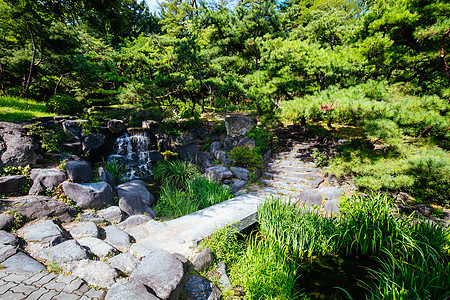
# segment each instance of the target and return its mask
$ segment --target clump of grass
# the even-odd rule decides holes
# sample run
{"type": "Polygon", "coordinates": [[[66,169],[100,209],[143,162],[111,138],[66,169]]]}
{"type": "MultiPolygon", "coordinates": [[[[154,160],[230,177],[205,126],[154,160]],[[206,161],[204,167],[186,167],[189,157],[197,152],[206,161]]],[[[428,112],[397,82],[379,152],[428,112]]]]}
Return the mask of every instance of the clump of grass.
{"type": "Polygon", "coordinates": [[[112,176],[114,180],[114,183],[117,185],[121,183],[124,177],[125,169],[124,165],[117,162],[115,158],[112,159],[107,161],[106,162],[103,158],[102,164],[103,168],[109,172],[112,176]]]}
{"type": "Polygon", "coordinates": [[[244,248],[244,242],[242,239],[242,235],[232,226],[226,226],[216,230],[213,235],[209,236],[202,242],[202,246],[206,248],[210,248],[213,252],[217,261],[223,261],[229,268],[239,259],[243,252],[244,248]]]}
{"type": "Polygon", "coordinates": [[[295,295],[294,290],[295,283],[297,279],[297,267],[295,262],[290,257],[286,248],[280,246],[276,243],[266,239],[255,239],[250,241],[242,257],[231,271],[231,276],[235,284],[242,286],[245,292],[245,299],[297,299],[305,295],[295,295]]]}
{"type": "Polygon", "coordinates": [[[338,237],[338,229],[333,218],[328,218],[322,215],[313,209],[307,208],[300,210],[296,208],[294,204],[284,202],[278,198],[274,198],[261,204],[258,210],[260,229],[263,234],[268,237],[289,248],[292,255],[296,257],[310,257],[314,255],[323,255],[337,253],[340,247],[338,237]]]}
{"type": "Polygon", "coordinates": [[[22,121],[28,119],[32,118],[52,116],[57,116],[53,113],[48,113],[46,110],[46,104],[43,102],[38,102],[34,100],[10,96],[0,96],[0,120],[8,122],[22,121]]]}
{"type": "Polygon", "coordinates": [[[195,177],[200,175],[200,173],[195,165],[189,162],[174,160],[176,161],[165,161],[156,165],[153,172],[155,179],[163,183],[166,183],[171,186],[181,188],[187,185],[189,181],[195,177]]]}

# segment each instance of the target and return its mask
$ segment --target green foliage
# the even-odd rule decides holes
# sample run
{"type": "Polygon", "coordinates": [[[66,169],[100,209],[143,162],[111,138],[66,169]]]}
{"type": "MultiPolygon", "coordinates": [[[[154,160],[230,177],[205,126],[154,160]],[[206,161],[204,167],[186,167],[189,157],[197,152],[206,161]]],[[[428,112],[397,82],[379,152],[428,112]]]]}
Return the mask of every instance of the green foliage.
{"type": "Polygon", "coordinates": [[[233,160],[233,165],[253,170],[260,168],[265,164],[262,159],[262,155],[257,152],[259,151],[255,148],[250,149],[248,146],[244,146],[240,147],[233,148],[229,153],[229,157],[233,160]]]}
{"type": "Polygon", "coordinates": [[[102,157],[102,164],[103,168],[111,174],[114,180],[114,183],[117,185],[121,183],[124,177],[125,169],[123,165],[118,162],[117,162],[115,158],[105,161],[102,157]]]}
{"type": "Polygon", "coordinates": [[[273,143],[276,139],[272,132],[269,131],[263,128],[257,127],[255,127],[248,135],[248,137],[254,140],[256,145],[256,148],[259,154],[263,155],[265,152],[271,148],[273,143]]]}
{"type": "Polygon", "coordinates": [[[30,99],[25,99],[17,97],[9,96],[0,96],[0,119],[3,121],[8,122],[23,121],[27,119],[41,117],[53,116],[56,114],[46,112],[46,106],[44,102],[38,102],[34,100],[30,99]]]}
{"type": "Polygon", "coordinates": [[[50,260],[49,260],[45,263],[47,263],[47,270],[45,270],[49,273],[61,274],[62,273],[62,269],[60,267],[57,262],[50,260]]]}
{"type": "Polygon", "coordinates": [[[74,207],[78,209],[78,208],[75,201],[67,196],[62,188],[62,185],[59,185],[59,186],[52,189],[47,189],[46,192],[46,196],[62,202],[70,206],[74,207]]]}
{"type": "Polygon", "coordinates": [[[27,135],[35,136],[39,138],[41,143],[42,148],[48,151],[58,151],[62,143],[66,138],[66,133],[61,130],[56,131],[49,129],[45,129],[39,122],[24,126],[25,129],[27,129],[27,135]]]}
{"type": "Polygon", "coordinates": [[[28,165],[24,166],[4,166],[0,172],[0,176],[4,176],[21,175],[26,176],[28,179],[30,176],[31,167],[28,165]]]}
{"type": "Polygon", "coordinates": [[[316,147],[315,149],[314,147],[313,152],[311,155],[316,161],[315,163],[317,167],[321,168],[327,165],[328,163],[328,158],[326,154],[322,152],[320,152],[316,147]]]}
{"type": "Polygon", "coordinates": [[[60,114],[69,115],[77,115],[83,111],[83,105],[73,97],[65,94],[56,94],[51,96],[47,102],[47,111],[60,114]]]}
{"type": "Polygon", "coordinates": [[[213,234],[202,241],[202,246],[206,248],[210,248],[213,252],[217,261],[223,261],[229,268],[237,262],[241,256],[242,256],[245,244],[241,234],[232,226],[227,226],[217,229],[213,234]]]}
{"type": "Polygon", "coordinates": [[[175,160],[177,161],[165,161],[156,165],[153,172],[155,179],[172,187],[178,188],[182,188],[188,185],[189,181],[195,177],[200,175],[197,167],[193,164],[189,162],[181,161],[175,160]]]}
{"type": "Polygon", "coordinates": [[[25,216],[23,216],[20,212],[7,210],[9,211],[4,212],[11,215],[15,218],[14,219],[10,227],[10,230],[13,232],[19,229],[25,224],[26,220],[25,216]]]}
{"type": "Polygon", "coordinates": [[[295,295],[294,288],[297,277],[297,270],[296,263],[290,257],[286,249],[269,240],[258,240],[256,239],[249,242],[242,257],[230,273],[234,283],[243,287],[246,294],[244,299],[298,299],[300,295],[295,295]]]}
{"type": "Polygon", "coordinates": [[[183,190],[172,186],[166,183],[161,187],[160,198],[157,203],[154,209],[156,214],[159,216],[163,216],[169,218],[175,218],[192,213],[199,209],[199,203],[194,201],[190,196],[188,191],[183,190]]]}

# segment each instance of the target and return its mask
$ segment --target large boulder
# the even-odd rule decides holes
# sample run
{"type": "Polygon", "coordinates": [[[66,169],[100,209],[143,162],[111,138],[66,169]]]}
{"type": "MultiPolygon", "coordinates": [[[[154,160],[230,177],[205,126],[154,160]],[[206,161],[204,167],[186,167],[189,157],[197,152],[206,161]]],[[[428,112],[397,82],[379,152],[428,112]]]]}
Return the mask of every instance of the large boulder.
{"type": "Polygon", "coordinates": [[[19,245],[20,241],[18,237],[16,235],[3,230],[0,230],[0,245],[10,245],[15,247],[19,245]]]}
{"type": "Polygon", "coordinates": [[[237,181],[233,183],[230,189],[231,193],[235,193],[239,191],[245,187],[248,183],[248,181],[242,180],[237,180],[237,181]]]}
{"type": "Polygon", "coordinates": [[[172,144],[177,146],[180,145],[186,145],[190,144],[197,138],[197,134],[195,132],[191,131],[192,132],[185,132],[180,135],[176,137],[172,137],[172,144]]]}
{"type": "Polygon", "coordinates": [[[113,267],[127,274],[129,274],[137,267],[141,260],[134,255],[128,252],[125,252],[118,255],[108,258],[108,263],[113,267]]]}
{"type": "Polygon", "coordinates": [[[214,157],[211,153],[207,152],[199,152],[196,157],[196,164],[198,165],[202,172],[203,172],[208,168],[214,166],[214,157]]]}
{"type": "Polygon", "coordinates": [[[69,135],[72,140],[79,140],[82,134],[83,127],[83,123],[84,124],[88,122],[88,120],[66,120],[62,123],[63,131],[65,132],[69,135]]]}
{"type": "Polygon", "coordinates": [[[156,251],[147,255],[133,272],[130,276],[130,280],[141,282],[152,289],[155,293],[157,297],[164,300],[169,299],[173,300],[178,299],[182,287],[185,270],[182,262],[173,255],[166,251],[160,250],[162,251],[156,251]]]}
{"type": "Polygon", "coordinates": [[[26,177],[21,175],[12,175],[14,176],[10,176],[0,177],[0,194],[4,195],[17,192],[21,190],[26,181],[26,177]]]}
{"type": "Polygon", "coordinates": [[[98,215],[104,218],[106,221],[114,223],[118,223],[122,221],[123,217],[123,213],[119,206],[111,206],[109,207],[98,211],[98,215]]]}
{"type": "Polygon", "coordinates": [[[147,186],[145,182],[141,180],[134,180],[118,185],[117,188],[118,190],[122,190],[130,192],[134,192],[139,194],[143,202],[148,205],[153,205],[155,202],[155,197],[148,191],[146,186],[147,186]]]}
{"type": "Polygon", "coordinates": [[[65,172],[60,171],[55,169],[32,169],[31,172],[30,177],[33,183],[29,191],[29,195],[32,195],[44,193],[48,190],[50,190],[56,187],[67,179],[65,172]]]}
{"type": "Polygon", "coordinates": [[[107,126],[111,133],[115,134],[119,134],[125,131],[125,126],[123,121],[122,120],[118,120],[114,119],[109,121],[108,120],[107,126]]]}
{"type": "Polygon", "coordinates": [[[333,187],[322,187],[317,189],[317,191],[326,199],[330,200],[339,198],[344,195],[344,191],[341,189],[333,187]]]}
{"type": "Polygon", "coordinates": [[[88,258],[88,254],[85,248],[81,247],[79,243],[74,240],[69,240],[64,242],[53,247],[50,247],[48,251],[48,259],[55,262],[62,263],[72,261],[76,261],[88,258]]]}
{"type": "Polygon", "coordinates": [[[230,167],[230,170],[233,174],[233,176],[241,180],[248,181],[250,180],[250,172],[248,169],[239,167],[230,167]]]}
{"type": "Polygon", "coordinates": [[[237,147],[249,147],[247,148],[252,149],[256,147],[256,142],[252,139],[248,137],[243,137],[238,143],[236,146],[237,147]]]}
{"type": "Polygon", "coordinates": [[[131,242],[131,238],[128,234],[117,227],[112,225],[104,228],[106,235],[106,241],[111,245],[115,247],[120,250],[124,250],[130,247],[131,242]]]}
{"type": "Polygon", "coordinates": [[[14,220],[14,217],[12,215],[8,214],[0,214],[0,230],[8,229],[12,224],[14,220]]]}
{"type": "Polygon", "coordinates": [[[215,156],[217,151],[219,151],[223,148],[223,144],[221,142],[217,141],[212,143],[211,142],[210,149],[210,153],[214,155],[215,156]]]}
{"type": "Polygon", "coordinates": [[[226,179],[233,177],[233,173],[225,167],[221,166],[212,166],[214,167],[209,167],[205,172],[206,177],[211,180],[216,182],[220,182],[226,179]]]}
{"type": "Polygon", "coordinates": [[[0,122],[0,167],[5,166],[19,166],[34,165],[40,157],[38,153],[38,146],[36,145],[31,137],[26,135],[26,130],[21,125],[7,122],[0,122]]]}
{"type": "Polygon", "coordinates": [[[225,125],[227,133],[227,135],[232,137],[243,136],[247,135],[252,129],[256,126],[257,122],[255,118],[253,118],[245,116],[231,116],[225,118],[225,125]]]}
{"type": "Polygon", "coordinates": [[[10,207],[10,210],[19,212],[27,218],[31,220],[36,219],[47,218],[51,218],[55,217],[62,222],[69,222],[73,220],[76,216],[78,212],[75,207],[70,206],[64,203],[45,196],[40,196],[33,195],[29,196],[26,196],[19,198],[14,201],[14,205],[10,207]]]}
{"type": "Polygon", "coordinates": [[[82,147],[83,153],[88,154],[103,147],[106,138],[105,135],[98,133],[94,133],[96,134],[91,134],[84,138],[82,142],[82,147]]]}
{"type": "Polygon", "coordinates": [[[103,167],[99,167],[98,170],[98,175],[99,181],[104,181],[108,183],[111,187],[114,187],[115,185],[114,179],[111,173],[108,171],[103,167]]]}
{"type": "Polygon", "coordinates": [[[307,188],[299,194],[299,200],[309,206],[316,206],[320,207],[323,201],[323,198],[321,194],[315,190],[308,188],[307,188]]]}
{"type": "Polygon", "coordinates": [[[89,182],[93,180],[93,172],[91,166],[88,162],[81,160],[73,160],[66,163],[66,171],[70,180],[72,180],[72,182],[77,183],[89,182]]]}
{"type": "Polygon", "coordinates": [[[139,193],[119,189],[118,192],[119,203],[118,204],[120,209],[126,213],[131,216],[134,215],[139,215],[146,214],[152,218],[156,217],[155,212],[147,205],[143,202],[141,197],[139,193]]]}
{"type": "Polygon", "coordinates": [[[193,144],[188,144],[190,145],[183,145],[177,146],[174,148],[175,150],[178,154],[179,159],[183,160],[188,161],[194,162],[199,152],[199,150],[198,146],[193,144]]]}
{"type": "Polygon", "coordinates": [[[65,194],[76,202],[78,207],[85,209],[86,208],[100,208],[106,205],[113,205],[113,189],[106,182],[86,183],[78,184],[65,181],[62,186],[65,194]]]}
{"type": "Polygon", "coordinates": [[[203,277],[196,275],[194,275],[189,277],[183,289],[184,294],[190,299],[195,300],[219,300],[221,295],[220,291],[216,285],[203,277]]]}

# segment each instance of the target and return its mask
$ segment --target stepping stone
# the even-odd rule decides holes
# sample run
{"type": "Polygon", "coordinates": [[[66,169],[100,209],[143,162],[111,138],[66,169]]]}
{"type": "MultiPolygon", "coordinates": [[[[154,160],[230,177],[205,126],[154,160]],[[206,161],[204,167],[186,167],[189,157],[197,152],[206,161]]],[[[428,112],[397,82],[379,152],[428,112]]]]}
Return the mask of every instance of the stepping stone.
{"type": "Polygon", "coordinates": [[[0,245],[0,263],[4,261],[13,255],[17,253],[17,251],[16,247],[9,245],[0,245]]]}
{"type": "Polygon", "coordinates": [[[130,247],[131,239],[129,235],[115,226],[108,226],[104,228],[104,229],[106,233],[106,241],[111,245],[122,251],[127,249],[130,247]]]}
{"type": "Polygon", "coordinates": [[[343,196],[344,192],[342,189],[340,189],[332,187],[322,187],[316,190],[325,198],[330,200],[332,199],[336,199],[342,196],[343,196]]]}
{"type": "Polygon", "coordinates": [[[139,225],[148,221],[152,219],[152,218],[146,215],[135,215],[131,216],[124,221],[118,224],[117,226],[122,229],[131,227],[139,225]]]}
{"type": "Polygon", "coordinates": [[[326,201],[324,205],[324,209],[327,213],[340,215],[340,200],[338,199],[332,199],[334,200],[326,201]]]}
{"type": "Polygon", "coordinates": [[[132,273],[130,276],[130,281],[139,281],[149,287],[155,292],[156,296],[162,299],[177,299],[182,287],[185,269],[182,262],[173,255],[166,251],[157,251],[159,252],[152,253],[146,256],[132,273]],[[158,269],[158,273],[154,271],[158,269]]]}
{"type": "Polygon", "coordinates": [[[48,259],[56,262],[61,263],[78,260],[87,259],[88,257],[87,251],[83,248],[74,240],[69,240],[48,249],[48,259]]]}
{"type": "Polygon", "coordinates": [[[126,252],[121,254],[108,258],[108,263],[113,267],[127,274],[130,274],[137,267],[140,262],[139,258],[131,254],[131,253],[126,252]]]}
{"type": "Polygon", "coordinates": [[[92,222],[97,224],[105,222],[105,219],[96,214],[92,212],[88,212],[83,214],[79,218],[81,222],[92,222]]]}
{"type": "Polygon", "coordinates": [[[299,200],[305,203],[305,205],[311,206],[315,205],[320,207],[322,203],[323,199],[322,195],[315,190],[314,190],[307,188],[299,195],[299,200]]]}
{"type": "Polygon", "coordinates": [[[319,179],[315,179],[311,184],[311,188],[313,189],[317,189],[320,185],[320,184],[324,182],[324,179],[322,178],[317,178],[319,179]]]}
{"type": "Polygon", "coordinates": [[[103,258],[108,256],[113,255],[118,252],[115,248],[102,240],[94,237],[84,237],[77,240],[80,245],[89,248],[90,251],[98,257],[103,258]]]}
{"type": "Polygon", "coordinates": [[[29,191],[29,195],[32,195],[44,193],[48,190],[50,190],[56,187],[67,179],[65,172],[60,171],[56,169],[32,169],[30,175],[30,179],[34,182],[29,191]]]}
{"type": "Polygon", "coordinates": [[[18,253],[10,257],[1,263],[6,268],[10,270],[19,271],[23,271],[32,272],[34,273],[46,270],[46,267],[41,263],[22,252],[18,252],[18,253]]]}
{"type": "Polygon", "coordinates": [[[118,223],[122,221],[123,217],[123,213],[119,207],[117,206],[110,206],[110,207],[103,209],[97,212],[98,215],[102,217],[107,221],[113,223],[118,223]]]}
{"type": "Polygon", "coordinates": [[[142,258],[152,253],[159,252],[157,251],[162,251],[160,247],[159,249],[159,244],[157,241],[149,240],[145,240],[131,245],[130,249],[129,250],[130,253],[138,258],[142,258]]]}
{"type": "Polygon", "coordinates": [[[92,237],[97,238],[99,234],[99,232],[98,228],[95,224],[94,222],[88,222],[84,224],[76,227],[70,230],[72,237],[77,238],[88,237],[92,237]]]}
{"type": "Polygon", "coordinates": [[[14,217],[12,215],[8,214],[0,214],[0,230],[8,229],[10,227],[14,220],[14,217]]]}
{"type": "Polygon", "coordinates": [[[3,230],[0,230],[0,244],[6,245],[10,245],[15,247],[19,245],[20,241],[18,237],[15,235],[11,233],[7,232],[3,230]]]}
{"type": "Polygon", "coordinates": [[[116,279],[118,275],[117,271],[107,263],[103,261],[94,261],[85,259],[79,261],[67,263],[65,265],[65,269],[73,275],[81,278],[85,280],[88,284],[99,287],[104,288],[110,288],[114,284],[116,279]]]}
{"type": "Polygon", "coordinates": [[[50,245],[57,245],[65,240],[63,233],[59,226],[49,219],[48,221],[41,222],[22,228],[23,238],[28,242],[34,242],[47,243],[50,245]]]}
{"type": "Polygon", "coordinates": [[[106,205],[108,206],[113,205],[113,190],[110,185],[105,182],[85,183],[74,183],[66,181],[62,184],[64,194],[75,201],[78,207],[85,209],[88,208],[100,208],[106,205]]]}
{"type": "Polygon", "coordinates": [[[138,281],[130,281],[123,283],[117,283],[112,286],[108,292],[106,296],[105,300],[121,300],[130,299],[151,300],[158,300],[158,298],[149,292],[146,286],[142,283],[138,281]]]}
{"type": "Polygon", "coordinates": [[[55,217],[62,222],[69,222],[74,220],[78,212],[76,208],[68,205],[62,202],[45,196],[31,195],[19,198],[14,201],[15,205],[11,207],[11,210],[16,211],[23,215],[28,219],[36,219],[51,218],[55,217]]]}

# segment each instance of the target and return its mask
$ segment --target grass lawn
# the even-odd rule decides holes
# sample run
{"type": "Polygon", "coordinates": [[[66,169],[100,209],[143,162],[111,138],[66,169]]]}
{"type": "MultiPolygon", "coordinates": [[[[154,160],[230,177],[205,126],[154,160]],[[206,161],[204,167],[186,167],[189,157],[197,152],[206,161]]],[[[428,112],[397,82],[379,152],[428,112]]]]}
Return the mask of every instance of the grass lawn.
{"type": "Polygon", "coordinates": [[[5,121],[9,122],[20,121],[36,117],[56,116],[56,114],[46,112],[46,107],[45,103],[36,101],[31,99],[25,99],[17,97],[7,96],[0,96],[0,121],[5,121]]]}

